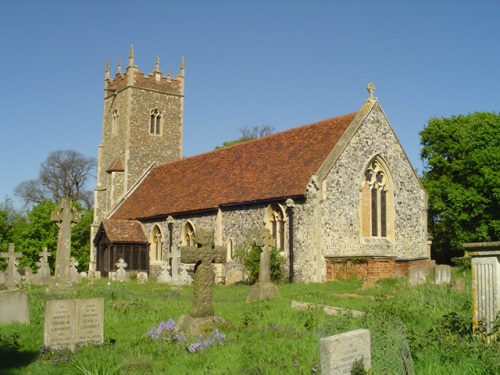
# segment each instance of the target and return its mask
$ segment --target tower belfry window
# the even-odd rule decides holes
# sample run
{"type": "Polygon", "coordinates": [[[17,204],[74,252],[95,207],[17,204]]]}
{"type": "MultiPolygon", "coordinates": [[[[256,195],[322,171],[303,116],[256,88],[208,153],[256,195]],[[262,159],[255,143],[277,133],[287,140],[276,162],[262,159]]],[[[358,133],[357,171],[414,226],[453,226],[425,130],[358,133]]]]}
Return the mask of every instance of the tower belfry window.
{"type": "Polygon", "coordinates": [[[150,134],[155,135],[160,135],[161,125],[161,115],[158,109],[155,109],[151,111],[150,116],[150,134]]]}

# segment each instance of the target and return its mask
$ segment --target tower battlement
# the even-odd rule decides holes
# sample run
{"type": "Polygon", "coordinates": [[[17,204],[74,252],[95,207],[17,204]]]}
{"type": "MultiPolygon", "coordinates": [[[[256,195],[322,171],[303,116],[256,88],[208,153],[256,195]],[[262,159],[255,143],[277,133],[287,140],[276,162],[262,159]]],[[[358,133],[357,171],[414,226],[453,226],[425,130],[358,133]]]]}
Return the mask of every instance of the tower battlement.
{"type": "Polygon", "coordinates": [[[122,73],[121,61],[118,62],[118,69],[113,79],[110,74],[109,60],[106,64],[105,73],[105,81],[104,98],[115,95],[130,86],[147,90],[152,90],[173,95],[184,96],[184,83],[185,73],[184,58],[181,59],[180,68],[180,72],[174,77],[172,77],[169,68],[167,75],[163,75],[160,69],[160,64],[159,57],[157,57],[154,71],[146,75],[142,72],[138,70],[138,67],[134,65],[134,57],[133,46],[131,46],[129,54],[129,63],[124,73],[122,73]]]}

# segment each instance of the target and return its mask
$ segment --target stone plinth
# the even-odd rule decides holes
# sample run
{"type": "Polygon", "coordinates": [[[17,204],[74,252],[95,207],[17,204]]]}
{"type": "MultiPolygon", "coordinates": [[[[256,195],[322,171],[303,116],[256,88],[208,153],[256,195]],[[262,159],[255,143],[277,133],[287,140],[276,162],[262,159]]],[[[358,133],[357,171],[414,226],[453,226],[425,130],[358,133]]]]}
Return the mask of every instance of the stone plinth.
{"type": "Polygon", "coordinates": [[[371,368],[371,361],[370,331],[365,329],[356,330],[320,339],[320,355],[321,373],[324,375],[349,375],[355,360],[362,359],[366,370],[371,368]]]}
{"type": "Polygon", "coordinates": [[[14,322],[24,323],[29,324],[30,322],[29,310],[28,301],[28,295],[22,291],[18,289],[14,289],[10,290],[6,290],[0,291],[0,324],[6,324],[14,322]]]}
{"type": "Polygon", "coordinates": [[[489,333],[492,328],[492,324],[500,310],[500,242],[490,242],[486,243],[470,243],[464,244],[467,256],[472,258],[472,291],[473,313],[473,329],[477,327],[481,320],[486,326],[489,333]]]}

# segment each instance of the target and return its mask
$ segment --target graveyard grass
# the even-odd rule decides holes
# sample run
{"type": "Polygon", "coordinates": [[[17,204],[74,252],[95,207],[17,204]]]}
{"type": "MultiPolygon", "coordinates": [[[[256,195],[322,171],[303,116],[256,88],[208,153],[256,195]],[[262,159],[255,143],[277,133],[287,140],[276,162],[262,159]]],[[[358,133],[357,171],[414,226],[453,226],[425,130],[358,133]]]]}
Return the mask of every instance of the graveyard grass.
{"type": "MultiPolygon", "coordinates": [[[[31,325],[16,324],[0,325],[0,374],[278,374],[319,374],[319,338],[359,328],[371,329],[372,374],[400,374],[413,365],[407,356],[410,348],[415,374],[495,374],[500,365],[500,351],[498,342],[488,344],[471,334],[471,304],[470,275],[460,273],[460,277],[466,277],[466,290],[462,292],[451,291],[449,286],[427,284],[411,288],[407,286],[405,279],[380,281],[374,288],[363,290],[361,281],[353,279],[317,284],[283,284],[279,286],[281,298],[266,302],[245,303],[250,286],[244,284],[228,286],[215,285],[213,291],[213,304],[216,316],[221,316],[233,325],[218,329],[225,335],[221,345],[216,343],[193,353],[188,350],[189,345],[201,342],[200,338],[190,338],[185,342],[166,336],[162,339],[154,339],[148,336],[148,331],[171,318],[176,321],[191,309],[192,286],[173,287],[152,281],[140,286],[135,280],[118,284],[98,279],[94,286],[87,286],[85,280],[71,297],[45,293],[45,287],[28,287],[24,290],[29,294],[31,325]],[[43,313],[45,300],[69,298],[105,298],[105,344],[100,346],[80,346],[75,352],[47,350],[43,346],[43,313]],[[290,308],[293,300],[368,312],[363,317],[327,316],[319,308],[300,312],[290,308]]],[[[210,337],[213,327],[207,327],[205,338],[210,337]]]]}

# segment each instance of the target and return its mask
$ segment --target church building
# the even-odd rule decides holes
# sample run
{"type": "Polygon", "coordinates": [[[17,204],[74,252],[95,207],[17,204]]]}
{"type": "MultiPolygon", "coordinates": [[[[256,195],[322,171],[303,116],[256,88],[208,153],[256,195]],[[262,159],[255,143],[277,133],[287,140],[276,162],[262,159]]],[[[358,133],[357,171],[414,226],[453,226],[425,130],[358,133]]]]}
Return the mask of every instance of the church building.
{"type": "MultiPolygon", "coordinates": [[[[283,269],[290,280],[300,282],[318,282],[355,275],[375,279],[408,275],[408,268],[427,265],[430,256],[427,228],[427,195],[377,99],[372,84],[368,86],[369,95],[358,111],[319,121],[239,144],[186,158],[182,157],[185,66],[182,59],[179,73],[175,77],[161,72],[157,58],[155,71],[145,76],[134,64],[134,53],[131,47],[127,69],[122,73],[120,63],[113,79],[107,63],[105,74],[104,107],[102,141],[99,146],[97,186],[95,190],[94,217],[92,233],[91,266],[105,277],[115,270],[118,259],[123,257],[130,271],[144,271],[157,276],[164,261],[179,260],[179,247],[194,244],[197,227],[214,228],[215,244],[227,248],[227,262],[231,264],[235,248],[244,241],[252,230],[267,227],[272,233],[274,245],[280,249],[284,259],[283,269]]],[[[224,277],[224,266],[219,266],[219,276],[224,277]]]]}

